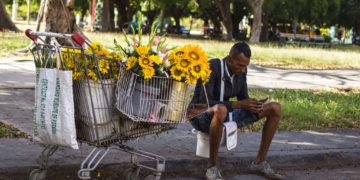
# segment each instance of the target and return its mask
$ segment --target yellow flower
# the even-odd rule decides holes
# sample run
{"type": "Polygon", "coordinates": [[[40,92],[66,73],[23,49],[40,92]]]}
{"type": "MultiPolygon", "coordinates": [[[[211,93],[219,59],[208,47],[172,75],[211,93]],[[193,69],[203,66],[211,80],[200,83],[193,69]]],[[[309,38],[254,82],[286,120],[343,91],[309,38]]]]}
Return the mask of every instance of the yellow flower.
{"type": "Polygon", "coordinates": [[[183,57],[185,53],[184,52],[184,48],[179,48],[179,47],[173,50],[175,51],[173,52],[175,56],[179,58],[183,58],[183,57]]]}
{"type": "Polygon", "coordinates": [[[117,61],[121,61],[123,57],[120,55],[114,52],[110,52],[112,53],[108,54],[107,58],[111,59],[115,59],[117,61]]]}
{"type": "Polygon", "coordinates": [[[80,76],[81,75],[80,72],[73,72],[73,80],[77,80],[80,76]]]}
{"type": "Polygon", "coordinates": [[[194,77],[190,72],[190,75],[189,73],[187,77],[186,75],[186,79],[185,82],[189,84],[196,84],[198,79],[199,78],[194,77]]]}
{"type": "Polygon", "coordinates": [[[152,67],[153,65],[152,59],[148,58],[150,57],[144,56],[140,56],[139,59],[139,65],[143,68],[152,67]]]}
{"type": "Polygon", "coordinates": [[[96,81],[97,79],[98,81],[98,78],[96,74],[91,70],[88,70],[88,75],[91,79],[96,81]]]}
{"type": "Polygon", "coordinates": [[[138,46],[140,47],[136,47],[136,51],[140,56],[144,56],[147,55],[148,52],[150,48],[147,46],[138,46]]]}
{"type": "Polygon", "coordinates": [[[168,57],[168,61],[169,60],[171,64],[177,64],[179,61],[180,60],[183,58],[185,53],[184,54],[184,49],[180,47],[175,48],[172,52],[168,57]]]}
{"type": "Polygon", "coordinates": [[[153,77],[155,73],[155,72],[154,68],[150,67],[146,67],[148,68],[143,68],[142,71],[144,75],[144,79],[149,79],[153,77]]]}
{"type": "MultiPolygon", "coordinates": [[[[100,42],[96,41],[94,41],[91,43],[91,47],[95,49],[93,50],[96,52],[102,51],[100,50],[103,49],[103,46],[100,42]]],[[[90,46],[89,48],[91,49],[90,46]]]]}
{"type": "Polygon", "coordinates": [[[190,60],[195,61],[207,61],[207,57],[205,53],[199,46],[193,45],[187,45],[185,46],[184,47],[186,54],[187,52],[186,56],[190,58],[190,60]]]}
{"type": "Polygon", "coordinates": [[[209,80],[211,74],[211,70],[208,68],[209,69],[204,69],[204,73],[205,72],[201,78],[203,84],[207,83],[209,80]]]}
{"type": "Polygon", "coordinates": [[[126,62],[126,70],[131,70],[129,69],[133,68],[137,61],[137,58],[133,56],[132,56],[128,58],[126,62]]]}
{"type": "Polygon", "coordinates": [[[99,71],[102,72],[100,73],[104,75],[108,73],[108,71],[110,68],[109,63],[108,61],[104,59],[100,59],[98,63],[99,67],[99,71]]]}
{"type": "Polygon", "coordinates": [[[159,56],[155,55],[150,55],[149,58],[151,61],[152,62],[153,62],[158,65],[162,64],[162,60],[159,56]]]}
{"type": "Polygon", "coordinates": [[[202,75],[206,72],[204,72],[204,68],[203,68],[202,64],[198,63],[200,64],[197,64],[193,66],[192,66],[190,71],[191,75],[195,77],[195,78],[199,78],[203,76],[202,75]]]}
{"type": "Polygon", "coordinates": [[[171,77],[176,80],[179,81],[183,80],[182,79],[182,77],[186,76],[184,75],[186,74],[175,66],[174,66],[170,69],[171,75],[171,77]]]}
{"type": "Polygon", "coordinates": [[[190,69],[191,65],[191,61],[188,59],[180,59],[176,66],[177,68],[183,71],[188,71],[190,69]]]}

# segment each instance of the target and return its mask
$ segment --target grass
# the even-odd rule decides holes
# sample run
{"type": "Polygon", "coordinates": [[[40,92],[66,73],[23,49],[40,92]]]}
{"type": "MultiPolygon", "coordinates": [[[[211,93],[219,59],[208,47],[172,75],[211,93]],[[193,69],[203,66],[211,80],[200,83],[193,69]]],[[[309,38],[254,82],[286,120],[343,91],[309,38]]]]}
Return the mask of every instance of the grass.
{"type": "MultiPolygon", "coordinates": [[[[356,90],[318,90],[314,91],[308,90],[275,89],[271,94],[272,100],[278,102],[282,105],[282,119],[279,126],[279,130],[303,130],[316,129],[339,128],[360,128],[360,106],[359,102],[360,98],[360,89],[356,90]]],[[[250,89],[249,92],[251,97],[260,98],[270,95],[268,90],[263,89],[250,89]]],[[[249,127],[244,129],[245,131],[250,130],[260,130],[264,122],[263,120],[262,123],[256,123],[249,127]]]]}
{"type": "Polygon", "coordinates": [[[11,126],[0,122],[0,138],[25,138],[28,136],[23,132],[22,132],[15,128],[11,126]]]}
{"type": "MultiPolygon", "coordinates": [[[[264,66],[277,67],[282,67],[298,69],[360,69],[360,46],[350,45],[336,45],[331,48],[326,49],[322,48],[304,47],[282,46],[272,43],[261,43],[259,44],[250,44],[252,51],[252,61],[251,63],[264,66]]],[[[221,58],[226,56],[234,42],[209,40],[189,39],[170,37],[167,39],[167,43],[171,46],[180,46],[186,44],[196,44],[202,47],[210,58],[218,57],[221,58]]],[[[116,38],[120,43],[124,43],[122,34],[116,33],[85,33],[90,39],[102,42],[108,47],[113,47],[113,39],[116,38]]]]}
{"type": "Polygon", "coordinates": [[[0,31],[0,57],[17,56],[22,55],[20,56],[27,55],[31,55],[29,54],[20,54],[15,51],[19,49],[25,48],[30,44],[30,40],[26,37],[25,37],[24,33],[15,33],[9,32],[1,33],[0,31]]]}
{"type": "MultiPolygon", "coordinates": [[[[360,46],[350,45],[335,45],[330,48],[296,47],[290,46],[279,46],[275,43],[261,43],[257,44],[250,44],[252,51],[252,58],[251,63],[257,65],[275,67],[281,67],[299,69],[360,69],[360,46]]],[[[206,52],[209,58],[219,57],[220,58],[225,57],[234,42],[228,41],[224,41],[182,38],[176,37],[168,37],[167,40],[168,47],[179,46],[186,44],[195,44],[201,46],[206,52]]],[[[0,57],[12,55],[16,55],[16,49],[24,48],[31,42],[21,33],[3,33],[0,37],[0,57]]],[[[115,37],[121,44],[124,44],[124,36],[120,33],[97,33],[83,32],[93,41],[99,41],[107,47],[112,48],[115,37]]],[[[31,27],[31,25],[19,24],[20,29],[25,29],[31,27]]]]}

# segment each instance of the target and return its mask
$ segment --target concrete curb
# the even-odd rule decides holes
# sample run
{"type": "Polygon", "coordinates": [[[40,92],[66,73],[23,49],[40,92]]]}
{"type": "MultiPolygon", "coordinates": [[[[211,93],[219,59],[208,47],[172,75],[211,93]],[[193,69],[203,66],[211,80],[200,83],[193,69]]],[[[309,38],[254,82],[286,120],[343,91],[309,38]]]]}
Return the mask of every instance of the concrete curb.
{"type": "MultiPolygon", "coordinates": [[[[312,168],[339,167],[347,165],[351,165],[360,164],[360,149],[344,149],[336,152],[316,153],[311,153],[299,155],[281,155],[269,156],[268,160],[274,169],[294,170],[312,168]]],[[[167,160],[165,173],[163,175],[164,177],[179,176],[188,176],[201,177],[205,172],[207,160],[205,159],[194,158],[193,160],[187,159],[181,159],[167,160]]],[[[220,167],[224,174],[235,174],[241,172],[248,172],[248,165],[254,160],[254,156],[235,156],[233,157],[220,157],[221,160],[220,167]]],[[[99,175],[103,178],[120,179],[124,176],[123,171],[130,167],[130,163],[124,162],[118,163],[102,164],[93,172],[92,177],[99,175]]],[[[64,164],[58,165],[51,166],[47,173],[47,179],[77,179],[77,172],[80,166],[79,164],[64,164]]],[[[0,168],[0,178],[27,178],[32,169],[38,168],[37,167],[31,166],[23,167],[20,165],[17,167],[0,168]]],[[[142,177],[149,173],[145,171],[140,172],[142,177]]]]}

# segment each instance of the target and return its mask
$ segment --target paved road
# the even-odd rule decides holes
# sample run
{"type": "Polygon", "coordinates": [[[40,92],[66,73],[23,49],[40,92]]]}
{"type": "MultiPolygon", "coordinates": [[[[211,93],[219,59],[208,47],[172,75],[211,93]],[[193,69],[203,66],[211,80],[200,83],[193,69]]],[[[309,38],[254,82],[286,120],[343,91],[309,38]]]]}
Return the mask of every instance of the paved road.
{"type": "MultiPolygon", "coordinates": [[[[297,70],[278,68],[261,67],[254,65],[250,65],[248,75],[248,83],[250,87],[275,88],[305,89],[320,89],[332,87],[333,88],[347,88],[351,87],[356,88],[360,88],[360,75],[359,70],[297,70]]],[[[6,59],[0,59],[0,87],[30,88],[34,87],[34,65],[30,57],[16,57],[18,58],[6,59]]]]}
{"type": "MultiPolygon", "coordinates": [[[[312,169],[298,170],[279,170],[279,172],[285,176],[285,179],[292,180],[360,180],[360,166],[356,165],[355,166],[351,166],[331,169],[327,168],[323,169],[323,168],[312,169]]],[[[229,175],[223,177],[227,180],[268,180],[262,176],[251,174],[243,173],[236,175],[229,175]]],[[[203,180],[203,177],[165,177],[164,180],[203,180]]]]}

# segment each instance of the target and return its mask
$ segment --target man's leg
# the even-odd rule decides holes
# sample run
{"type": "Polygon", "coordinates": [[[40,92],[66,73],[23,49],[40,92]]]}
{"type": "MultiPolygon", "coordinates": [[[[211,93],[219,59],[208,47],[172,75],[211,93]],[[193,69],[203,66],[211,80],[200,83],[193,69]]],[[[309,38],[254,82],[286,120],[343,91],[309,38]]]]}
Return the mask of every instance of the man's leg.
{"type": "Polygon", "coordinates": [[[262,135],[261,143],[255,163],[258,164],[266,160],[268,150],[278,126],[279,121],[281,117],[281,108],[280,104],[274,102],[270,102],[272,103],[264,104],[263,111],[259,114],[259,118],[266,117],[266,121],[263,128],[262,135]]]}
{"type": "Polygon", "coordinates": [[[223,129],[223,124],[228,112],[226,106],[222,105],[221,103],[210,108],[209,111],[212,115],[212,118],[211,123],[209,129],[209,134],[210,156],[208,166],[209,167],[217,166],[216,165],[218,154],[218,152],[222,135],[223,129]]]}

